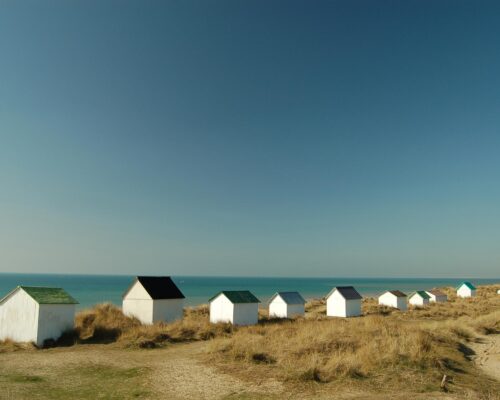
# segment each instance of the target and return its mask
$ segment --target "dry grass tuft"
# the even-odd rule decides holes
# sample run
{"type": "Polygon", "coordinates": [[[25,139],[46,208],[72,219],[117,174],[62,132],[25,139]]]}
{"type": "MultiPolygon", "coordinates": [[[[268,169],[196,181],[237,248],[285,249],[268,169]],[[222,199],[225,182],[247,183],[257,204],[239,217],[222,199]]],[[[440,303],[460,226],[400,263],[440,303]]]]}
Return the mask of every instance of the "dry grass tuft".
{"type": "Polygon", "coordinates": [[[306,319],[307,318],[317,319],[326,316],[326,301],[323,299],[315,299],[308,301],[305,306],[306,319]]]}
{"type": "Polygon", "coordinates": [[[24,350],[24,351],[31,350],[37,350],[36,346],[32,343],[18,343],[13,341],[9,339],[2,341],[0,341],[0,353],[12,352],[24,350]]]}
{"type": "MultiPolygon", "coordinates": [[[[136,319],[125,316],[120,308],[108,303],[97,305],[90,309],[78,313],[75,319],[75,327],[74,331],[68,335],[72,336],[77,343],[109,343],[114,342],[125,332],[129,330],[141,326],[140,322],[136,319]]],[[[65,341],[67,335],[61,339],[65,341]]]]}
{"type": "Polygon", "coordinates": [[[137,319],[125,316],[119,307],[106,303],[78,313],[75,320],[75,329],[65,334],[59,339],[58,344],[63,346],[81,343],[116,343],[123,347],[152,348],[161,347],[171,343],[211,339],[215,337],[223,337],[232,333],[233,327],[229,324],[209,324],[208,307],[204,306],[186,309],[182,320],[171,323],[159,323],[152,325],[142,325],[137,319]]]}
{"type": "Polygon", "coordinates": [[[480,316],[475,318],[471,321],[471,325],[478,331],[483,334],[500,334],[500,310],[492,313],[480,316]]]}
{"type": "Polygon", "coordinates": [[[190,308],[185,311],[185,315],[183,319],[172,323],[158,323],[150,326],[142,325],[132,327],[123,332],[118,339],[118,343],[126,347],[152,348],[159,347],[172,343],[207,340],[217,337],[223,337],[232,333],[233,327],[229,324],[210,324],[208,314],[208,306],[200,306],[202,307],[190,308]]]}

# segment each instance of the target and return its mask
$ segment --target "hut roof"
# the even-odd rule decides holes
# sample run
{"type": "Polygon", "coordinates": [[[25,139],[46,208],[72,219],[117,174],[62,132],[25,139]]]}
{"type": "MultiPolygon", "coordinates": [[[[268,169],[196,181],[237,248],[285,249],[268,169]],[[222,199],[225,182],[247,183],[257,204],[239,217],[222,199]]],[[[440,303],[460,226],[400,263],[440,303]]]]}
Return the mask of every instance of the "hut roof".
{"type": "Polygon", "coordinates": [[[277,296],[280,296],[286,304],[305,304],[305,299],[297,292],[278,292],[273,295],[269,301],[270,304],[277,296]]]}
{"type": "Polygon", "coordinates": [[[397,297],[407,297],[407,295],[401,291],[397,290],[389,290],[391,291],[387,291],[397,297]]]}
{"type": "Polygon", "coordinates": [[[476,290],[476,287],[469,282],[467,281],[466,281],[462,283],[456,288],[458,289],[464,285],[470,289],[472,290],[476,290]]]}
{"type": "Polygon", "coordinates": [[[133,283],[125,293],[122,297],[125,297],[136,282],[140,282],[143,287],[153,300],[181,299],[186,298],[169,276],[137,276],[133,283]]]}
{"type": "Polygon", "coordinates": [[[337,286],[339,287],[334,287],[326,297],[327,298],[329,298],[337,289],[344,299],[349,300],[362,299],[362,296],[351,286],[337,286]]]}
{"type": "Polygon", "coordinates": [[[260,303],[260,300],[253,295],[250,291],[222,291],[217,294],[208,300],[211,302],[221,294],[224,294],[231,302],[235,304],[244,303],[260,303]]]}
{"type": "Polygon", "coordinates": [[[18,286],[3,298],[0,301],[1,304],[5,301],[18,290],[21,289],[26,292],[29,296],[39,304],[78,304],[78,301],[68,294],[64,289],[60,288],[42,287],[22,286],[18,286]]]}
{"type": "Polygon", "coordinates": [[[430,296],[424,291],[418,291],[414,292],[411,296],[412,298],[414,295],[418,295],[424,299],[430,299],[430,296]]]}

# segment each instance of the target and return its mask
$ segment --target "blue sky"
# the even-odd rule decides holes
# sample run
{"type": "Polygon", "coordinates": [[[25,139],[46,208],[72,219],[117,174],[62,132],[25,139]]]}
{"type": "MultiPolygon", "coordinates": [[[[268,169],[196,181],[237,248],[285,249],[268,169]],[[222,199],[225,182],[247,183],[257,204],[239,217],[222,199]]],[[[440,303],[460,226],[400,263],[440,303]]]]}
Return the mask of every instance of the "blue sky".
{"type": "Polygon", "coordinates": [[[492,1],[67,1],[7,1],[0,3],[0,272],[145,273],[264,276],[458,276],[499,277],[500,266],[500,24],[500,4],[492,1]]]}

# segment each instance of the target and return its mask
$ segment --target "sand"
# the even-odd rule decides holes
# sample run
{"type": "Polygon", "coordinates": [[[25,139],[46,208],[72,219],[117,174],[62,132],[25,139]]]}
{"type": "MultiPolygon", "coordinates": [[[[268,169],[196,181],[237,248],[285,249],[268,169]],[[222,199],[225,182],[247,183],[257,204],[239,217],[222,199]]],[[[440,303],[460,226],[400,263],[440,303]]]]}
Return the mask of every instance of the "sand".
{"type": "Polygon", "coordinates": [[[473,358],[477,366],[490,376],[500,381],[500,335],[495,335],[482,336],[478,342],[471,346],[476,354],[473,358]]]}

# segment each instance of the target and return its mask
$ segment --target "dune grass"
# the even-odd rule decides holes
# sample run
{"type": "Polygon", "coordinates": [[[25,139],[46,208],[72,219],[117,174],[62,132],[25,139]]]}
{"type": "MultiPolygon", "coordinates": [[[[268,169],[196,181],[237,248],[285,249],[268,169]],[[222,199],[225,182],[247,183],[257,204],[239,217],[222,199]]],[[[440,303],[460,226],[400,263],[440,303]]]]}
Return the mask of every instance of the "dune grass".
{"type": "Polygon", "coordinates": [[[483,334],[500,334],[500,296],[496,295],[497,286],[479,288],[477,297],[472,299],[458,299],[450,293],[450,301],[404,312],[376,305],[376,299],[366,299],[363,303],[364,317],[346,319],[325,317],[325,303],[320,300],[308,303],[306,317],[295,320],[263,324],[239,329],[229,338],[212,342],[209,351],[212,362],[223,366],[225,370],[242,377],[251,375],[253,380],[273,377],[279,380],[299,383],[313,382],[341,386],[369,388],[374,391],[395,391],[404,388],[417,392],[439,391],[442,377],[448,375],[445,390],[474,398],[497,398],[500,388],[499,383],[484,375],[474,367],[469,358],[473,353],[468,344],[483,334]]]}
{"type": "Polygon", "coordinates": [[[230,324],[209,324],[208,307],[204,306],[193,308],[186,308],[184,319],[170,323],[157,323],[153,325],[143,325],[136,319],[125,316],[119,308],[111,304],[100,304],[88,310],[83,311],[76,316],[74,330],[65,334],[59,341],[59,345],[68,345],[90,343],[115,343],[120,346],[134,348],[151,348],[162,347],[172,343],[186,342],[211,339],[215,337],[223,337],[232,334],[233,328],[230,324]]]}
{"type": "MultiPolygon", "coordinates": [[[[421,326],[416,322],[402,323],[380,316],[370,316],[349,320],[321,321],[304,320],[285,322],[280,324],[256,326],[238,330],[230,339],[213,342],[210,350],[214,359],[222,363],[229,362],[233,370],[238,363],[244,369],[249,366],[258,366],[255,370],[261,369],[261,373],[270,374],[281,380],[328,382],[350,380],[383,387],[398,385],[410,378],[415,382],[425,382],[427,378],[431,378],[431,382],[438,383],[444,374],[466,371],[469,363],[464,356],[462,340],[470,335],[463,333],[459,324],[449,324],[445,325],[431,324],[421,326]]],[[[425,391],[426,383],[420,388],[425,391]]]]}
{"type": "Polygon", "coordinates": [[[3,353],[19,351],[23,351],[36,350],[36,346],[32,343],[18,343],[8,339],[9,340],[0,341],[0,354],[3,353]]]}

